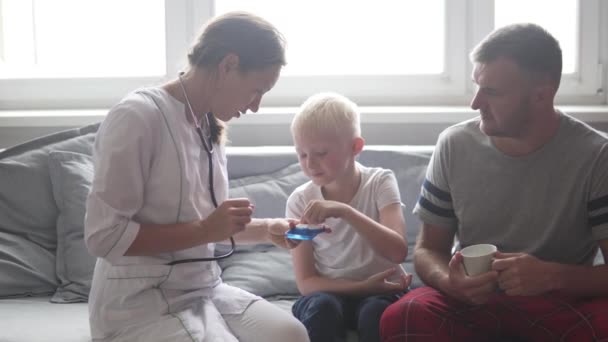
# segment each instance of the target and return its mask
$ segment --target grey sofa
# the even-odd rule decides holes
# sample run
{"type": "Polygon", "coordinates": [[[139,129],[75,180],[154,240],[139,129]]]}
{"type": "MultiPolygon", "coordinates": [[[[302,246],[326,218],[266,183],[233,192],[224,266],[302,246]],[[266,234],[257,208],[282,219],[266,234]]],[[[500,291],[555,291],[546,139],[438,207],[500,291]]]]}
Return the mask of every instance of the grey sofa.
{"type": "MultiPolygon", "coordinates": [[[[0,152],[0,341],[90,341],[86,302],[95,260],[86,251],[83,240],[84,201],[92,179],[91,148],[98,125],[93,125],[43,137],[0,152]]],[[[279,217],[284,215],[286,198],[293,189],[307,180],[299,168],[293,147],[232,147],[228,149],[228,159],[231,197],[248,197],[256,204],[255,217],[279,217]]],[[[265,297],[287,311],[298,294],[293,275],[289,253],[268,245],[238,247],[233,256],[221,262],[224,281],[265,297]]],[[[433,146],[368,146],[358,159],[365,165],[389,168],[395,172],[405,207],[404,212],[408,229],[407,234],[411,252],[420,223],[410,212],[417,198],[433,146]]],[[[404,265],[412,273],[411,254],[404,265]]],[[[421,285],[416,277],[413,286],[421,285]]]]}

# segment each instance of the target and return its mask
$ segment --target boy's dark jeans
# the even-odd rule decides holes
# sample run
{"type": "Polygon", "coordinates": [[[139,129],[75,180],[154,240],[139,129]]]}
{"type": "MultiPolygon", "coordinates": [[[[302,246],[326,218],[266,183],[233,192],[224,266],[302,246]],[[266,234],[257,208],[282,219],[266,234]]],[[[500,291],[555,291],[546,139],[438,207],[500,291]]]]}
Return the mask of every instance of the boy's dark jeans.
{"type": "Polygon", "coordinates": [[[380,341],[379,324],[383,311],[391,304],[399,299],[404,293],[363,297],[341,296],[324,292],[316,292],[307,296],[300,297],[292,308],[293,314],[306,326],[311,342],[324,342],[345,341],[346,329],[352,329],[358,332],[360,342],[373,342],[380,341]]]}

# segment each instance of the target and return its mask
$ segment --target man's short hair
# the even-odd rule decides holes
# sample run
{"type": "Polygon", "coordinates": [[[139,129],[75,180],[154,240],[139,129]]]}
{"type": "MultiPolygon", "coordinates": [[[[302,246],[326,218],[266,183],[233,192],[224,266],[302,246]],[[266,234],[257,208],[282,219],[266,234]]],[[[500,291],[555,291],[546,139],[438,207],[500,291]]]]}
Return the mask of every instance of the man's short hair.
{"type": "Polygon", "coordinates": [[[349,139],[353,138],[360,137],[361,133],[360,120],[360,114],[357,105],[346,97],[339,94],[328,92],[313,95],[303,103],[294,117],[291,126],[291,132],[294,137],[298,136],[319,134],[332,135],[349,139]]]}
{"type": "Polygon", "coordinates": [[[562,67],[562,52],[558,41],[547,31],[543,28],[535,24],[527,23],[513,24],[496,29],[483,39],[473,50],[470,55],[471,62],[484,64],[492,62],[502,57],[507,58],[511,60],[524,70],[534,75],[543,76],[548,76],[558,87],[561,79],[562,67]]]}

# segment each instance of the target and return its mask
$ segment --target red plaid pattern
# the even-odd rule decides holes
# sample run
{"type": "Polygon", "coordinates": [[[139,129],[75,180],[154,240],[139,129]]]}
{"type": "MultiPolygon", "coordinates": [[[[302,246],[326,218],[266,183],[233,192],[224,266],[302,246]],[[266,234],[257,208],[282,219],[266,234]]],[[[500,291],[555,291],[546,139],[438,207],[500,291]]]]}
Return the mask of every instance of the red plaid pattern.
{"type": "Polygon", "coordinates": [[[382,317],[380,326],[382,341],[388,342],[445,341],[492,341],[506,337],[529,341],[608,341],[608,298],[576,298],[554,293],[540,296],[509,296],[499,293],[484,305],[472,306],[450,298],[430,287],[423,287],[412,291],[387,308],[382,317]]]}

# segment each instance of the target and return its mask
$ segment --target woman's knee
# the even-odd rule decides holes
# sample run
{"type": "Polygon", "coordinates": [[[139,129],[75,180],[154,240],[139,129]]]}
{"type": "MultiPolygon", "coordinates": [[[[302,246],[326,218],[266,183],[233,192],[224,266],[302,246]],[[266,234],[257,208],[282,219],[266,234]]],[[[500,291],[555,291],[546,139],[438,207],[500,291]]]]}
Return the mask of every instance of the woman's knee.
{"type": "Polygon", "coordinates": [[[264,300],[253,302],[244,313],[237,315],[225,315],[224,317],[231,330],[237,337],[239,341],[246,342],[268,341],[271,342],[287,341],[294,342],[308,342],[309,340],[307,331],[303,324],[288,312],[271,303],[264,300]]]}
{"type": "Polygon", "coordinates": [[[270,338],[266,341],[273,342],[282,342],[286,341],[293,342],[309,342],[309,336],[307,331],[304,325],[300,321],[293,317],[292,319],[282,320],[270,329],[268,330],[272,331],[270,338]]]}

